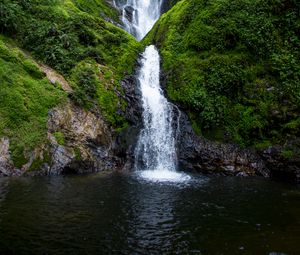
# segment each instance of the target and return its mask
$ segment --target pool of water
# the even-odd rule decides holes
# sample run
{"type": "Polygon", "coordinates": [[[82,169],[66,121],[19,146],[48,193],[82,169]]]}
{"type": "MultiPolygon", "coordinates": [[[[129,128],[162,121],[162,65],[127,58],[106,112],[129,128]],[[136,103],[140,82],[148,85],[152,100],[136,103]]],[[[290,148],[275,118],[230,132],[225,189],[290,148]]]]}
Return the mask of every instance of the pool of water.
{"type": "Polygon", "coordinates": [[[300,254],[300,187],[256,178],[205,177],[196,175],[181,182],[154,182],[136,174],[101,174],[83,176],[18,178],[0,178],[0,254],[199,254],[266,254],[270,255],[289,254],[300,254]]]}

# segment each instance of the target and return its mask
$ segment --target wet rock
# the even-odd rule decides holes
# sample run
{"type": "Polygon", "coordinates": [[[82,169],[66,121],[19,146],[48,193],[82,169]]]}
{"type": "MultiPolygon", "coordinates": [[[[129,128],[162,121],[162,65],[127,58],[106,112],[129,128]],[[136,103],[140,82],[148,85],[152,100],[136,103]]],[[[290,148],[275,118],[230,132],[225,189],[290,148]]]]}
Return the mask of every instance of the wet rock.
{"type": "MultiPolygon", "coordinates": [[[[188,171],[229,175],[247,176],[260,175],[268,177],[270,174],[263,161],[255,152],[248,150],[244,150],[235,145],[227,144],[222,144],[210,141],[202,137],[198,137],[193,130],[186,114],[180,111],[178,107],[174,104],[174,129],[177,130],[177,151],[179,163],[179,170],[188,171]]],[[[121,134],[117,142],[123,150],[127,148],[126,154],[127,160],[126,166],[132,168],[134,160],[134,149],[139,132],[142,128],[142,111],[141,92],[140,92],[137,79],[133,76],[128,76],[122,83],[127,103],[127,107],[125,115],[131,126],[121,134]]],[[[166,80],[166,76],[162,75],[161,80],[162,87],[165,88],[166,80]]]]}
{"type": "Polygon", "coordinates": [[[271,173],[271,177],[277,179],[296,182],[300,182],[300,155],[293,156],[289,158],[285,157],[284,156],[283,154],[284,148],[280,146],[273,146],[275,147],[270,147],[267,149],[259,152],[259,153],[266,164],[271,173]]]}
{"type": "Polygon", "coordinates": [[[115,157],[115,147],[113,133],[101,116],[83,109],[71,103],[69,103],[63,107],[54,109],[49,113],[48,128],[48,136],[51,146],[51,161],[48,174],[75,173],[95,172],[105,170],[116,170],[122,167],[122,159],[115,157]],[[60,132],[64,138],[63,144],[59,144],[55,137],[55,132],[60,132]]]}
{"type": "Polygon", "coordinates": [[[0,141],[0,177],[7,176],[19,175],[21,171],[15,168],[14,168],[10,157],[9,148],[9,139],[7,138],[1,138],[0,141]]]}
{"type": "Polygon", "coordinates": [[[111,3],[115,6],[117,6],[117,8],[121,8],[123,6],[127,4],[127,0],[107,0],[114,3],[111,3]]]}
{"type": "Polygon", "coordinates": [[[125,16],[128,21],[131,22],[133,21],[134,8],[131,6],[127,6],[124,8],[125,12],[125,16]]]}
{"type": "Polygon", "coordinates": [[[87,111],[80,107],[75,105],[70,101],[64,105],[53,109],[49,113],[47,127],[47,141],[43,144],[41,144],[31,151],[27,151],[25,156],[28,161],[19,169],[14,167],[9,154],[9,140],[6,138],[1,138],[0,143],[0,176],[6,176],[19,175],[23,174],[32,176],[39,175],[53,175],[73,173],[84,173],[101,171],[106,170],[119,170],[132,167],[134,155],[134,147],[140,128],[140,124],[141,112],[136,83],[134,76],[128,76],[122,83],[126,96],[122,95],[130,106],[124,114],[130,123],[130,127],[124,130],[117,136],[114,131],[103,119],[99,110],[87,111]]]}
{"type": "Polygon", "coordinates": [[[179,168],[183,170],[206,173],[217,173],[226,175],[247,176],[259,175],[260,176],[276,178],[282,180],[293,181],[300,182],[300,156],[299,152],[300,144],[300,140],[295,139],[291,139],[289,143],[285,145],[285,149],[281,146],[274,146],[262,151],[259,151],[247,149],[242,149],[237,145],[213,142],[202,137],[197,136],[192,129],[187,116],[181,112],[180,129],[177,142],[179,161],[179,168]],[[291,157],[284,156],[284,151],[286,148],[290,148],[291,157]]]}
{"type": "Polygon", "coordinates": [[[235,145],[229,144],[223,144],[207,140],[207,139],[197,136],[192,129],[187,116],[183,113],[181,113],[180,124],[180,129],[177,142],[179,161],[179,168],[183,170],[196,172],[209,173],[221,173],[225,175],[251,176],[258,175],[266,177],[270,177],[270,173],[263,161],[254,151],[242,149],[235,145]]]}
{"type": "MultiPolygon", "coordinates": [[[[125,113],[125,117],[132,126],[138,126],[141,124],[142,116],[142,112],[141,91],[139,90],[138,81],[135,75],[128,75],[122,80],[121,85],[124,91],[125,97],[126,98],[124,98],[127,103],[127,107],[125,113]]],[[[137,65],[137,68],[139,68],[139,65],[137,65]]]]}
{"type": "Polygon", "coordinates": [[[71,163],[72,161],[75,157],[72,150],[69,149],[63,146],[56,144],[52,144],[52,157],[51,166],[48,170],[47,174],[58,174],[62,173],[64,169],[68,167],[71,163]]]}
{"type": "Polygon", "coordinates": [[[179,0],[164,0],[163,2],[162,0],[161,8],[161,12],[162,14],[170,10],[179,0]]]}
{"type": "MultiPolygon", "coordinates": [[[[141,92],[138,85],[138,80],[136,79],[136,75],[129,75],[120,83],[125,93],[125,99],[127,103],[127,107],[125,113],[125,117],[131,126],[121,132],[117,138],[116,143],[119,150],[118,151],[117,155],[124,154],[126,155],[126,163],[123,170],[129,170],[133,169],[134,163],[134,154],[135,146],[137,142],[140,131],[143,127],[142,116],[142,111],[141,92]]],[[[138,62],[135,69],[137,73],[140,66],[138,62]]]]}

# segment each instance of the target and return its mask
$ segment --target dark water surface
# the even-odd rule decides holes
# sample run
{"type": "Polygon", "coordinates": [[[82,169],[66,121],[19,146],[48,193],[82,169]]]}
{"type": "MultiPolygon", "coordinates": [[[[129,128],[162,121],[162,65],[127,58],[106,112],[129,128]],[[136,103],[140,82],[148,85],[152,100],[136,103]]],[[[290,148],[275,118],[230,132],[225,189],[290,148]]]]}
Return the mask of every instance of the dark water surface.
{"type": "Polygon", "coordinates": [[[133,175],[111,174],[98,174],[86,176],[21,178],[0,179],[0,254],[198,254],[300,254],[300,187],[259,179],[248,179],[194,176],[188,183],[175,184],[167,183],[153,183],[141,180],[133,175]]]}

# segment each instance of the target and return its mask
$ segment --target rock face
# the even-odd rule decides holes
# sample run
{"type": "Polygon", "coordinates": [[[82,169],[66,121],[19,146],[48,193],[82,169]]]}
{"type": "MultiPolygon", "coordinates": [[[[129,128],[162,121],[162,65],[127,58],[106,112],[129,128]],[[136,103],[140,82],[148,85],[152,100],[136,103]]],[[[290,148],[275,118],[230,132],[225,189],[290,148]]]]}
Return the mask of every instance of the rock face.
{"type": "MultiPolygon", "coordinates": [[[[177,142],[179,164],[179,168],[186,171],[190,171],[206,173],[214,173],[225,175],[251,176],[256,175],[267,177],[278,178],[282,180],[286,180],[300,182],[300,156],[299,151],[294,153],[298,155],[291,158],[286,158],[281,155],[284,150],[283,146],[275,146],[263,151],[259,151],[246,149],[241,149],[239,146],[232,144],[217,143],[196,135],[192,128],[187,116],[181,112],[180,124],[177,142]]],[[[164,89],[166,85],[166,76],[162,71],[161,76],[161,84],[164,89]]],[[[300,148],[300,141],[293,141],[290,147],[293,148],[300,148]]],[[[178,109],[174,112],[178,115],[178,109]]]]}
{"type": "Polygon", "coordinates": [[[48,123],[47,142],[39,146],[27,156],[28,162],[19,169],[15,168],[10,158],[9,149],[9,140],[5,138],[1,138],[0,143],[0,176],[9,176],[26,174],[27,175],[51,175],[75,173],[84,173],[101,171],[106,170],[120,170],[124,167],[126,154],[121,149],[117,147],[116,140],[111,128],[110,129],[100,115],[83,109],[69,102],[66,105],[52,109],[49,115],[48,123]]]}
{"type": "Polygon", "coordinates": [[[258,175],[266,177],[270,177],[270,172],[267,168],[264,162],[254,151],[244,150],[235,145],[227,144],[222,144],[210,141],[204,138],[197,136],[192,129],[187,117],[185,114],[181,113],[179,133],[177,143],[179,159],[179,168],[188,171],[207,173],[215,173],[224,175],[239,176],[251,176],[258,175]]]}
{"type": "Polygon", "coordinates": [[[48,136],[51,146],[51,161],[48,170],[48,174],[74,173],[93,172],[103,170],[116,170],[122,168],[123,161],[114,155],[115,148],[114,139],[111,130],[100,116],[69,103],[65,107],[53,109],[49,114],[48,127],[48,136]],[[60,135],[62,141],[58,141],[57,136],[60,135]]]}
{"type": "Polygon", "coordinates": [[[133,16],[134,8],[130,6],[127,6],[124,8],[126,17],[129,22],[132,22],[133,20],[133,16]]]}
{"type": "Polygon", "coordinates": [[[44,72],[48,79],[52,84],[59,83],[62,87],[63,90],[69,93],[73,91],[70,85],[69,84],[62,75],[59,74],[54,70],[48,66],[43,64],[38,64],[37,67],[43,72],[44,72]]]}
{"type": "MultiPolygon", "coordinates": [[[[207,174],[216,174],[234,176],[252,176],[256,175],[266,177],[274,177],[282,174],[289,177],[290,180],[299,180],[300,173],[299,160],[288,160],[280,156],[280,151],[274,152],[274,148],[268,151],[260,152],[247,149],[242,149],[238,146],[233,144],[224,144],[211,141],[201,137],[197,136],[193,130],[186,114],[182,113],[174,104],[174,128],[178,129],[177,140],[177,148],[179,165],[179,169],[186,171],[199,172],[207,174]],[[179,128],[176,125],[180,113],[179,124],[179,128]]],[[[127,102],[127,107],[125,115],[131,126],[121,133],[117,140],[117,143],[121,151],[126,151],[127,162],[125,166],[126,169],[132,169],[134,161],[134,150],[138,135],[142,127],[142,109],[141,94],[139,88],[137,79],[133,76],[128,76],[123,80],[122,84],[125,94],[125,99],[127,102]]],[[[161,78],[161,84],[164,89],[166,82],[166,77],[162,71],[161,78]]]]}
{"type": "Polygon", "coordinates": [[[190,171],[206,173],[215,173],[225,175],[252,176],[256,175],[265,177],[269,177],[282,180],[296,182],[300,182],[300,155],[287,158],[282,155],[284,148],[281,146],[274,146],[262,151],[251,150],[247,149],[242,149],[238,146],[233,144],[225,144],[214,142],[198,136],[193,131],[186,115],[182,113],[182,116],[180,120],[180,130],[177,143],[178,143],[179,167],[186,171],[190,171]]]}
{"type": "MultiPolygon", "coordinates": [[[[127,103],[127,108],[124,114],[130,126],[117,135],[106,123],[99,112],[86,111],[70,102],[54,109],[49,112],[47,138],[47,142],[34,150],[28,157],[28,162],[20,169],[15,168],[10,158],[9,147],[9,138],[0,138],[0,176],[9,176],[25,174],[34,175],[78,173],[96,172],[106,170],[132,170],[134,162],[134,151],[139,133],[142,128],[142,104],[138,81],[135,75],[128,75],[121,83],[124,92],[123,96],[127,103]]],[[[252,176],[257,175],[267,177],[277,177],[284,179],[300,181],[300,158],[283,158],[282,153],[282,148],[273,147],[260,152],[242,149],[236,145],[217,143],[196,135],[193,130],[186,114],[182,113],[174,104],[174,127],[177,131],[177,146],[179,169],[186,171],[235,176],[252,176]]],[[[166,82],[163,73],[161,79],[163,87],[166,82]]],[[[140,68],[138,62],[136,69],[140,68]]]]}
{"type": "Polygon", "coordinates": [[[259,151],[247,149],[242,149],[238,146],[233,144],[227,144],[214,142],[198,136],[194,132],[190,124],[187,116],[183,113],[181,113],[180,124],[177,142],[179,164],[179,168],[186,171],[200,172],[202,173],[227,175],[234,176],[252,176],[256,175],[265,177],[269,177],[287,181],[300,182],[300,159],[299,155],[288,158],[284,157],[281,153],[285,150],[280,146],[274,146],[262,151],[259,151]]]}
{"type": "Polygon", "coordinates": [[[164,0],[163,2],[162,0],[161,8],[161,12],[162,14],[166,12],[172,8],[172,6],[173,6],[180,0],[164,0]]]}
{"type": "Polygon", "coordinates": [[[0,177],[7,176],[18,175],[19,173],[19,171],[14,168],[12,163],[10,159],[9,148],[9,139],[7,138],[1,138],[0,141],[0,177]]]}
{"type": "Polygon", "coordinates": [[[266,165],[271,171],[271,177],[282,180],[300,182],[300,155],[296,157],[287,158],[282,155],[282,151],[283,149],[279,146],[275,146],[259,152],[260,155],[264,161],[266,165]]]}
{"type": "MultiPolygon", "coordinates": [[[[134,160],[134,152],[140,130],[143,128],[142,115],[142,110],[141,93],[139,89],[138,82],[135,75],[129,75],[120,83],[125,93],[125,98],[124,98],[127,103],[127,107],[125,113],[125,117],[130,125],[129,127],[122,132],[117,138],[116,144],[118,145],[119,151],[118,155],[126,154],[126,164],[123,170],[130,170],[133,168],[134,160]]],[[[136,71],[139,67],[139,64],[137,62],[137,66],[136,71]]]]}

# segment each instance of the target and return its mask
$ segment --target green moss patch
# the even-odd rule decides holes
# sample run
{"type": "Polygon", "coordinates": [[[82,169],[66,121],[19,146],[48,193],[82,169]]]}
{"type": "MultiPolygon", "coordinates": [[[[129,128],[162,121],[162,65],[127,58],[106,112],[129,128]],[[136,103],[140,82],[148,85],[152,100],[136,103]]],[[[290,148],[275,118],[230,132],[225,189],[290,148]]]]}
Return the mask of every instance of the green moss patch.
{"type": "MultiPolygon", "coordinates": [[[[120,114],[124,108],[125,103],[122,98],[118,96],[122,91],[118,82],[127,74],[132,73],[135,62],[141,49],[141,44],[133,37],[118,27],[105,20],[118,20],[118,12],[104,0],[93,0],[89,1],[75,0],[62,1],[56,0],[41,0],[19,1],[3,0],[1,4],[1,13],[0,22],[2,26],[2,33],[15,38],[19,46],[29,51],[39,60],[55,69],[73,84],[74,92],[71,97],[76,103],[88,109],[98,105],[106,119],[116,129],[122,129],[126,124],[120,114]]],[[[39,74],[34,71],[28,62],[25,67],[29,74],[38,78],[39,74]]]]}
{"type": "Polygon", "coordinates": [[[118,97],[118,93],[121,93],[120,85],[116,79],[115,81],[115,74],[108,67],[98,64],[94,59],[88,59],[77,64],[77,65],[72,72],[71,78],[74,90],[72,97],[75,102],[86,109],[91,109],[94,107],[99,107],[103,116],[111,125],[117,129],[121,129],[127,125],[125,119],[121,114],[125,109],[126,105],[125,102],[118,97]]]}
{"type": "Polygon", "coordinates": [[[9,48],[4,42],[5,38],[0,38],[0,79],[1,83],[0,92],[0,136],[5,136],[10,138],[10,148],[13,161],[17,167],[21,167],[26,161],[26,153],[31,151],[34,147],[46,140],[46,126],[49,109],[54,107],[66,99],[66,94],[62,91],[52,85],[38,69],[32,60],[28,59],[16,48],[9,48]]]}

